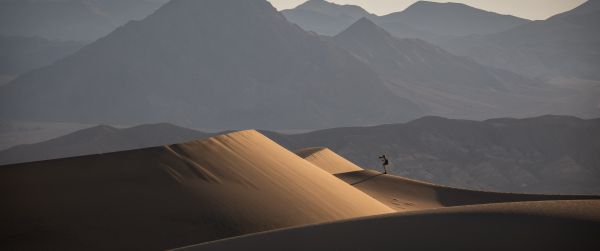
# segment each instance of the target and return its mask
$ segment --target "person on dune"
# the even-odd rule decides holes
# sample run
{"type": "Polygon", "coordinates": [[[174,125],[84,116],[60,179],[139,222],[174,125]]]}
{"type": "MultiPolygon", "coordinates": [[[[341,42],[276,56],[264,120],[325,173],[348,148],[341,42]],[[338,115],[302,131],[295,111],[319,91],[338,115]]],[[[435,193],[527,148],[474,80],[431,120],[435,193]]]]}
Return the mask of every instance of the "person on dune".
{"type": "Polygon", "coordinates": [[[389,161],[386,156],[387,155],[381,155],[383,156],[379,156],[379,158],[382,162],[382,165],[384,170],[384,174],[387,174],[387,169],[385,168],[389,165],[389,161]]]}

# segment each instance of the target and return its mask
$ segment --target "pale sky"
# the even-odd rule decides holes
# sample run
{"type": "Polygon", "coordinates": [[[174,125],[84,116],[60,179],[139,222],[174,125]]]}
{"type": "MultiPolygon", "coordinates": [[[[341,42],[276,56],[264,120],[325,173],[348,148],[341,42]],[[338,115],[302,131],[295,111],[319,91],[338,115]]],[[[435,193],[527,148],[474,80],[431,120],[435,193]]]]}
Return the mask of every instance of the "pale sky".
{"type": "MultiPolygon", "coordinates": [[[[587,0],[429,0],[433,2],[452,2],[463,3],[477,8],[502,14],[508,14],[528,19],[537,20],[547,19],[548,17],[573,9],[587,0]]],[[[347,4],[358,5],[370,12],[376,14],[381,15],[399,11],[404,9],[418,0],[327,0],[339,4],[347,4]]],[[[307,0],[267,0],[280,10],[293,8],[307,0]]]]}

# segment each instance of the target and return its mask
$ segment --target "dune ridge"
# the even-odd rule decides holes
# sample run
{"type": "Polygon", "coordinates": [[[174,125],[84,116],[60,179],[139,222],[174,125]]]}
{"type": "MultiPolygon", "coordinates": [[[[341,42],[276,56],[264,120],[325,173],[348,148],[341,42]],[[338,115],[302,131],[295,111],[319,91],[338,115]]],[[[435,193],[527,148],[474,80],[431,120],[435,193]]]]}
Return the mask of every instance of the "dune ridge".
{"type": "Polygon", "coordinates": [[[392,175],[383,174],[379,172],[371,170],[360,171],[336,174],[337,177],[397,211],[411,211],[445,207],[449,207],[495,203],[518,202],[541,201],[568,200],[581,200],[600,199],[600,196],[584,195],[555,195],[533,194],[503,193],[462,189],[427,183],[409,179],[392,175]]]}
{"type": "Polygon", "coordinates": [[[462,189],[433,184],[382,173],[374,170],[365,170],[361,168],[327,148],[307,148],[296,152],[299,156],[319,167],[333,174],[338,178],[351,185],[398,212],[420,210],[445,207],[496,203],[538,201],[567,200],[600,199],[600,196],[578,195],[553,195],[531,194],[503,193],[462,189]]]}
{"type": "Polygon", "coordinates": [[[335,153],[328,148],[320,147],[313,147],[311,148],[306,148],[296,151],[296,154],[302,158],[328,172],[332,174],[336,174],[363,170],[362,168],[335,153]]]}

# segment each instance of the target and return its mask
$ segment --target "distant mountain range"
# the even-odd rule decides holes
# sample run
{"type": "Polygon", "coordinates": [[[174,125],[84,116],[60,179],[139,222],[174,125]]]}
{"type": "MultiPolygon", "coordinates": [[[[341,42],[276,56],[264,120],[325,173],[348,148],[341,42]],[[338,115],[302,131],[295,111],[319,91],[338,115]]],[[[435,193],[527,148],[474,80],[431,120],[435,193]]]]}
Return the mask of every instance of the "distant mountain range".
{"type": "Polygon", "coordinates": [[[378,17],[370,13],[358,6],[352,5],[340,5],[322,0],[309,0],[293,9],[283,10],[280,12],[291,22],[297,24],[307,31],[312,31],[322,35],[326,35],[333,36],[345,29],[358,20],[365,17],[372,18],[378,17]]]}
{"type": "Polygon", "coordinates": [[[390,168],[392,173],[416,179],[457,187],[512,192],[600,194],[600,143],[593,139],[600,138],[600,119],[584,120],[571,117],[549,116],[524,119],[493,119],[480,122],[465,120],[454,120],[437,117],[427,117],[404,124],[398,124],[369,127],[340,128],[293,135],[265,134],[290,149],[296,149],[312,146],[327,147],[363,167],[381,169],[377,155],[386,154],[392,163],[390,168]]]}
{"type": "Polygon", "coordinates": [[[15,77],[20,74],[28,71],[46,66],[75,52],[83,46],[83,43],[71,41],[66,42],[49,40],[37,37],[9,37],[0,35],[0,76],[15,77]]]}
{"type": "MultiPolygon", "coordinates": [[[[550,113],[594,117],[600,112],[591,97],[593,93],[555,87],[521,75],[481,65],[470,59],[458,57],[422,40],[399,40],[364,18],[344,32],[333,38],[323,37],[303,30],[288,21],[267,2],[262,0],[243,1],[239,0],[208,1],[173,0],[144,20],[128,24],[55,64],[23,75],[0,89],[0,117],[7,119],[70,122],[93,124],[141,124],[167,122],[189,127],[227,129],[261,128],[276,129],[310,129],[401,122],[427,115],[450,116],[454,118],[481,119],[496,117],[527,117],[550,113]],[[229,13],[226,17],[217,13],[229,13]]],[[[362,12],[355,8],[325,4],[331,8],[340,9],[357,18],[362,12]]]]}
{"type": "Polygon", "coordinates": [[[351,5],[340,5],[321,0],[310,0],[295,8],[282,11],[288,20],[299,25],[304,29],[331,36],[336,35],[361,18],[368,18],[398,38],[418,38],[432,42],[450,37],[490,34],[500,32],[530,22],[528,20],[481,10],[460,3],[440,3],[424,1],[419,1],[402,11],[389,14],[381,17],[369,13],[360,7],[351,5]]]}
{"type": "MultiPolygon", "coordinates": [[[[368,127],[339,128],[289,135],[266,131],[261,132],[292,151],[308,147],[327,147],[349,159],[363,168],[380,169],[377,155],[386,154],[391,161],[390,172],[408,177],[441,184],[469,188],[510,192],[572,193],[600,194],[600,155],[600,143],[592,139],[600,138],[600,119],[584,120],[571,117],[546,116],[526,119],[495,119],[484,121],[453,120],[436,117],[427,117],[404,124],[396,124],[368,127]]],[[[213,135],[165,124],[122,129],[101,126],[88,129],[42,143],[19,146],[0,152],[0,164],[5,164],[145,148],[208,137],[213,135]]]]}
{"type": "Polygon", "coordinates": [[[470,36],[458,38],[441,43],[440,45],[459,55],[469,56],[484,64],[498,67],[529,76],[548,79],[560,77],[565,78],[576,78],[599,81],[600,78],[600,34],[597,30],[600,22],[600,1],[593,0],[585,3],[571,11],[552,17],[547,20],[531,22],[499,33],[480,36],[470,36]]]}
{"type": "Polygon", "coordinates": [[[78,131],[58,138],[35,144],[17,146],[3,151],[0,155],[0,164],[14,163],[36,161],[105,153],[130,150],[184,142],[208,137],[214,134],[205,133],[168,124],[152,124],[123,129],[107,126],[98,126],[78,131]]]}
{"type": "Polygon", "coordinates": [[[0,0],[0,34],[12,36],[41,37],[54,40],[73,40],[92,41],[109,33],[121,25],[131,20],[139,20],[150,14],[168,0],[0,0]]]}
{"type": "Polygon", "coordinates": [[[560,100],[570,91],[550,87],[542,82],[507,71],[482,65],[471,59],[454,55],[421,39],[398,39],[366,18],[362,18],[350,27],[333,38],[336,43],[370,65],[386,82],[394,94],[418,104],[426,114],[457,118],[483,119],[493,117],[517,116],[521,117],[532,116],[552,112],[559,114],[575,114],[589,116],[598,110],[592,106],[587,110],[571,100],[560,100]]]}
{"type": "Polygon", "coordinates": [[[510,16],[480,10],[463,4],[453,3],[439,3],[420,1],[403,11],[380,17],[369,14],[365,11],[359,12],[360,7],[352,6],[353,11],[363,15],[348,15],[350,6],[342,6],[320,0],[312,0],[296,8],[282,12],[289,20],[308,30],[327,35],[336,35],[348,27],[352,20],[358,20],[364,17],[368,18],[397,38],[419,38],[437,45],[457,55],[470,57],[482,64],[511,71],[527,76],[546,80],[561,79],[580,79],[598,81],[600,64],[600,39],[597,31],[597,25],[600,21],[600,1],[589,1],[574,9],[542,21],[532,21],[510,16]],[[312,11],[317,8],[322,11],[312,11]],[[306,6],[311,6],[309,11],[306,6]]]}
{"type": "MultiPolygon", "coordinates": [[[[402,30],[399,30],[395,27],[400,27],[407,26],[424,34],[429,34],[430,39],[440,39],[444,38],[471,35],[478,35],[498,33],[530,22],[530,20],[520,18],[508,15],[503,15],[478,9],[459,3],[440,3],[424,1],[418,1],[403,11],[389,14],[381,17],[375,21],[394,35],[401,38],[407,37],[411,38],[410,34],[403,34],[402,30]]],[[[427,39],[428,37],[417,37],[415,38],[427,39]]]]}
{"type": "Polygon", "coordinates": [[[0,93],[1,117],[43,121],[91,122],[98,124],[135,124],[169,122],[190,127],[233,129],[242,128],[320,128],[344,125],[368,124],[408,120],[422,113],[415,104],[391,94],[375,71],[345,50],[318,36],[307,32],[290,23],[267,2],[262,0],[209,0],[203,1],[173,0],[143,21],[129,23],[103,38],[83,48],[75,54],[50,66],[22,76],[2,88],[0,93]]]}

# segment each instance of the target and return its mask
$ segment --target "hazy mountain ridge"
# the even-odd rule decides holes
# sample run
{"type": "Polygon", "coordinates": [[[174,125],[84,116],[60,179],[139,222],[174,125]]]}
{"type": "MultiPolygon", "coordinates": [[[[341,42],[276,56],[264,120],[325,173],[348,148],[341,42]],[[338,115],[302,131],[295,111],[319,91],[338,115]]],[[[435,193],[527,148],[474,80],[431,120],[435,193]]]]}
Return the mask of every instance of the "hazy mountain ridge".
{"type": "Polygon", "coordinates": [[[358,6],[352,5],[339,5],[322,0],[310,0],[292,9],[280,11],[290,22],[297,24],[307,31],[313,31],[319,34],[332,36],[337,34],[357,20],[364,17],[374,18],[377,17],[358,6]]]}
{"type": "Polygon", "coordinates": [[[205,133],[168,124],[154,124],[152,125],[145,125],[122,129],[109,126],[98,126],[78,131],[74,133],[39,143],[34,144],[17,146],[0,152],[0,164],[19,163],[88,155],[139,149],[184,142],[208,137],[214,134],[205,133]]]}
{"type": "Polygon", "coordinates": [[[600,21],[600,11],[598,7],[598,1],[588,1],[575,9],[555,16],[545,20],[528,23],[500,33],[483,36],[472,36],[446,41],[440,45],[457,54],[471,57],[484,64],[490,65],[520,73],[525,75],[550,79],[558,77],[575,78],[594,80],[600,80],[597,69],[600,68],[600,36],[597,31],[597,25],[600,21]]]}
{"type": "Polygon", "coordinates": [[[401,38],[406,36],[400,33],[394,33],[394,24],[407,25],[417,30],[437,36],[437,38],[448,37],[463,36],[477,34],[488,34],[500,32],[530,22],[528,20],[508,15],[503,15],[474,8],[464,4],[456,3],[440,3],[424,1],[419,1],[412,5],[403,11],[390,14],[383,16],[376,22],[396,36],[401,38]]]}
{"type": "Polygon", "coordinates": [[[321,0],[313,0],[290,10],[286,10],[282,12],[288,19],[306,29],[325,35],[335,35],[342,31],[361,18],[366,17],[373,21],[398,38],[418,38],[433,42],[450,37],[462,36],[476,34],[488,34],[500,32],[528,22],[529,20],[507,15],[503,15],[474,8],[463,4],[453,3],[440,3],[424,1],[419,1],[402,11],[393,13],[383,16],[377,16],[369,13],[357,6],[343,6],[321,0]]]}
{"type": "Polygon", "coordinates": [[[0,35],[0,75],[9,76],[16,76],[25,72],[48,65],[73,53],[85,45],[81,42],[71,41],[64,42],[49,40],[37,37],[9,37],[0,35]]]}
{"type": "Polygon", "coordinates": [[[38,0],[34,1],[28,0],[1,0],[0,5],[0,34],[16,36],[38,36],[50,39],[92,41],[109,33],[117,27],[130,20],[137,20],[145,17],[164,4],[168,0],[38,0]]]}
{"type": "MultiPolygon", "coordinates": [[[[313,147],[327,147],[364,168],[380,169],[377,156],[387,154],[392,163],[390,172],[408,177],[446,185],[487,190],[518,192],[600,194],[600,172],[599,143],[591,139],[600,138],[600,119],[586,120],[563,116],[544,116],[525,119],[495,119],[484,121],[453,120],[436,117],[428,117],[403,124],[394,124],[370,127],[337,128],[307,133],[288,135],[263,130],[265,135],[291,150],[313,147]]],[[[10,163],[115,151],[120,150],[155,146],[164,142],[189,141],[207,134],[167,125],[150,127],[156,130],[142,132],[140,127],[124,130],[97,127],[39,144],[26,145],[0,152],[0,163],[10,163]],[[161,135],[160,140],[151,139],[153,135],[161,135]]]]}
{"type": "Polygon", "coordinates": [[[572,104],[571,100],[560,101],[560,99],[572,94],[571,90],[557,88],[536,80],[507,71],[482,65],[471,59],[454,55],[434,45],[420,39],[398,39],[366,18],[362,18],[343,32],[334,37],[335,42],[372,66],[389,85],[394,94],[420,105],[428,115],[449,116],[455,118],[484,119],[492,117],[525,117],[548,113],[563,114],[575,114],[587,117],[598,115],[597,109],[572,104]]]}
{"type": "Polygon", "coordinates": [[[290,23],[266,1],[216,0],[198,1],[176,0],[170,2],[143,21],[131,22],[103,38],[83,48],[77,53],[48,67],[26,74],[1,89],[2,117],[57,121],[89,122],[107,124],[139,124],[165,121],[191,127],[214,128],[319,128],[343,125],[367,124],[408,120],[422,114],[414,104],[393,96],[376,73],[349,53],[333,44],[290,23]]]}
{"type": "Polygon", "coordinates": [[[522,119],[496,119],[480,122],[464,120],[453,120],[436,117],[429,117],[403,124],[358,128],[340,128],[290,136],[268,135],[283,145],[290,148],[298,148],[317,145],[327,147],[361,166],[368,168],[377,168],[378,164],[377,155],[387,154],[392,163],[391,172],[404,176],[445,185],[478,189],[515,192],[570,193],[600,193],[600,172],[598,168],[600,160],[597,154],[600,150],[600,143],[589,139],[600,138],[600,119],[584,120],[571,117],[545,116],[536,118],[522,119]]]}
{"type": "MultiPolygon", "coordinates": [[[[598,80],[600,40],[596,25],[600,20],[600,11],[598,1],[589,1],[574,9],[542,21],[531,21],[507,15],[503,15],[478,9],[463,4],[420,1],[403,11],[389,14],[381,17],[369,16],[368,18],[396,37],[401,38],[419,38],[437,45],[455,54],[470,57],[482,64],[511,71],[526,76],[548,80],[564,78],[575,79],[598,80]]],[[[329,26],[334,22],[322,22],[316,17],[301,19],[296,16],[303,14],[299,11],[291,10],[285,12],[286,16],[294,14],[294,21],[306,29],[306,22],[310,22],[311,30],[317,30],[318,25],[329,26]]],[[[338,24],[336,29],[341,31],[347,27],[338,24]]],[[[336,5],[328,4],[329,9],[336,5]]],[[[334,12],[328,9],[328,13],[334,12]]],[[[355,17],[356,21],[361,17],[355,17]]]]}

